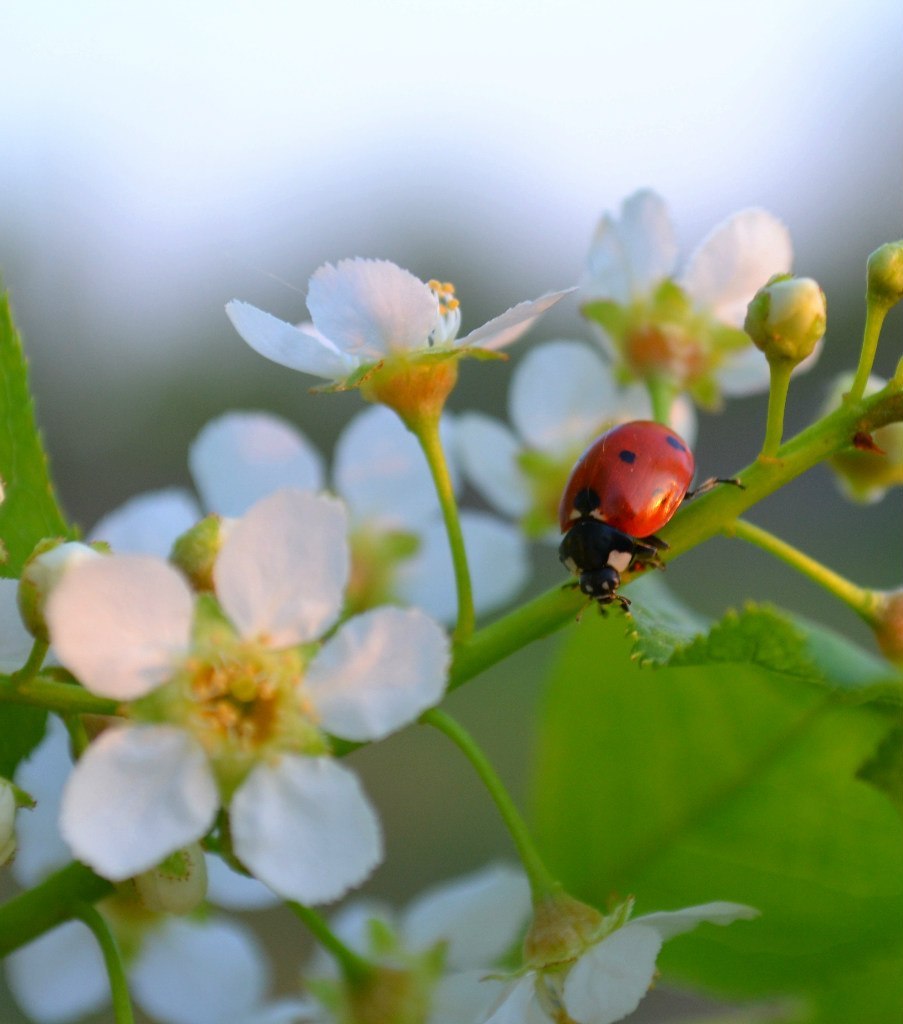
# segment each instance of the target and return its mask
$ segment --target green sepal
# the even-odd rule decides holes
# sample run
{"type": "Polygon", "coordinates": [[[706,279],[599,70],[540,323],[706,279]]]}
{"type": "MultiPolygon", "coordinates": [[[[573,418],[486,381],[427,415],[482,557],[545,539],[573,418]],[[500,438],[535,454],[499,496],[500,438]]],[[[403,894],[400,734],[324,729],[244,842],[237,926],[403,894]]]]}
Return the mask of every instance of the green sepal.
{"type": "Polygon", "coordinates": [[[628,309],[621,305],[610,300],[593,300],[581,305],[580,310],[585,318],[597,324],[615,338],[620,338],[626,332],[630,318],[628,309]]]}
{"type": "Polygon", "coordinates": [[[5,493],[0,509],[0,538],[6,559],[0,566],[0,575],[15,579],[38,542],[46,537],[74,537],[58,505],[50,479],[48,464],[35,419],[34,404],[29,391],[27,365],[20,339],[13,321],[8,294],[4,293],[0,298],[0,471],[5,493]]]}

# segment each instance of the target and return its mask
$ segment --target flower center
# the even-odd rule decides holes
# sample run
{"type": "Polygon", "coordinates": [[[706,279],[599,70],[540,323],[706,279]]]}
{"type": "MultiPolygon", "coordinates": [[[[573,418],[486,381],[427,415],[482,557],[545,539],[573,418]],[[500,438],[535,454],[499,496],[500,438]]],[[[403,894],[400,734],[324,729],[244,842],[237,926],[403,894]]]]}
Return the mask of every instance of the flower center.
{"type": "Polygon", "coordinates": [[[286,753],[319,754],[326,751],[329,743],[317,724],[315,711],[303,688],[304,654],[298,647],[275,651],[255,641],[239,639],[226,625],[217,625],[206,628],[170,685],[151,695],[141,717],[178,723],[188,730],[204,749],[225,795],[236,788],[258,761],[286,753]]]}
{"type": "Polygon", "coordinates": [[[680,384],[692,383],[702,375],[706,368],[705,355],[698,341],[681,327],[667,324],[647,324],[630,331],[626,338],[626,359],[632,370],[641,378],[661,375],[680,384]]]}
{"type": "Polygon", "coordinates": [[[438,300],[438,314],[437,321],[429,336],[428,341],[429,346],[440,346],[451,343],[457,335],[461,324],[460,302],[455,295],[455,286],[450,282],[443,282],[433,279],[426,283],[438,300]]]}

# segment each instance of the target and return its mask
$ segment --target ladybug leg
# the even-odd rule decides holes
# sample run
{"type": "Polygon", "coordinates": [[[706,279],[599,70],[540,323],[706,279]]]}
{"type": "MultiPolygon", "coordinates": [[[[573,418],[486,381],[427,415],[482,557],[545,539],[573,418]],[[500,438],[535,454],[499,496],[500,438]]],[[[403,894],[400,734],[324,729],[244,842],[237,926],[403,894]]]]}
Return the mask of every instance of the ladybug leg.
{"type": "Polygon", "coordinates": [[[667,566],[662,562],[659,552],[666,549],[670,546],[658,537],[652,535],[635,542],[634,559],[634,568],[645,569],[650,567],[664,570],[667,566]]]}
{"type": "Polygon", "coordinates": [[[706,480],[693,490],[687,491],[684,500],[686,501],[712,490],[719,484],[727,484],[735,486],[741,489],[745,489],[745,485],[737,478],[719,478],[713,477],[706,480]]]}

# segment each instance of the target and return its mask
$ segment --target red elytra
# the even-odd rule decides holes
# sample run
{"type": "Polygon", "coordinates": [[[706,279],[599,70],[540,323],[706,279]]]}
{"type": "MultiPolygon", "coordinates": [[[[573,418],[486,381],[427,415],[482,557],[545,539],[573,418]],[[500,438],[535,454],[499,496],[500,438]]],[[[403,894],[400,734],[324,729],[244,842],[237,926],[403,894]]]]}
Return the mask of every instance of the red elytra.
{"type": "Polygon", "coordinates": [[[580,517],[591,516],[633,537],[642,538],[652,535],[669,521],[686,495],[695,471],[695,460],[686,443],[672,430],[654,421],[632,421],[614,427],[592,442],[574,466],[564,491],[559,510],[561,532],[566,533],[580,517]]]}

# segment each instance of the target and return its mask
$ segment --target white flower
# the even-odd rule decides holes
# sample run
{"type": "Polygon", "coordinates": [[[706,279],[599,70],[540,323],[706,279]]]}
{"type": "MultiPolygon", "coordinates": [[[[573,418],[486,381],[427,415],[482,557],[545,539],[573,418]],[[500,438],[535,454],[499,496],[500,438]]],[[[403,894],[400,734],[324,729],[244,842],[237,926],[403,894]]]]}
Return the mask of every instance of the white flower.
{"type": "MultiPolygon", "coordinates": [[[[419,607],[442,622],[454,622],[456,611],[454,575],[446,536],[428,466],[416,440],[387,408],[373,405],[353,417],[336,441],[332,478],[336,492],[346,501],[351,518],[352,574],[348,599],[357,610],[395,600],[419,607]]],[[[289,423],[265,412],[230,412],[207,423],[189,450],[189,464],[201,504],[184,491],[170,489],[137,497],[103,518],[91,533],[92,539],[107,541],[116,551],[167,555],[176,539],[202,516],[202,509],[225,516],[241,516],[256,501],[282,487],[319,491],[326,484],[323,460],[311,443],[289,423]]],[[[476,612],[481,616],[508,603],[525,584],[528,570],[525,546],[521,533],[488,514],[464,511],[460,517],[470,564],[476,612]]],[[[459,475],[454,457],[456,429],[452,417],[444,416],[441,427],[454,483],[459,475]]]]}
{"type": "MultiPolygon", "coordinates": [[[[375,964],[410,971],[420,982],[420,991],[428,1011],[423,1024],[476,1024],[483,1020],[504,990],[504,982],[486,977],[521,937],[530,912],[530,892],[522,872],[498,863],[425,891],[400,914],[372,901],[354,901],[333,917],[329,927],[347,946],[375,964]]],[[[316,983],[317,991],[328,990],[341,993],[341,979],[330,956],[318,949],[304,975],[316,983]]],[[[330,1010],[323,1007],[309,1019],[327,1024],[337,1019],[330,1010]]]]}
{"type": "Polygon", "coordinates": [[[427,283],[389,261],[355,258],[321,266],[309,280],[307,304],[313,322],[294,326],[237,299],[227,304],[226,311],[239,334],[257,352],[282,365],[330,380],[343,380],[364,365],[375,363],[391,355],[420,353],[443,349],[479,348],[493,350],[506,346],[522,335],[542,314],[571,290],[555,292],[517,305],[459,340],[460,310],[452,285],[435,281],[427,283]]]}
{"type": "MultiPolygon", "coordinates": [[[[97,907],[123,941],[131,990],[144,1010],[166,1024],[248,1024],[273,1012],[272,1023],[298,1021],[303,1004],[299,1002],[263,1002],[269,971],[265,957],[249,930],[218,915],[208,916],[201,921],[168,919],[146,913],[136,914],[125,889],[97,907]],[[187,974],[191,983],[178,980],[187,974]]],[[[80,922],[68,922],[41,936],[7,958],[4,964],[9,985],[22,1010],[42,1024],[63,1024],[101,1009],[109,1002],[109,980],[94,936],[80,922]]],[[[37,805],[20,816],[19,848],[11,871],[21,886],[31,887],[71,859],[59,832],[58,819],[64,783],[72,767],[66,731],[59,719],[50,717],[45,738],[19,768],[16,782],[34,798],[37,805]]]]}
{"type": "Polygon", "coordinates": [[[747,906],[725,902],[713,902],[676,911],[655,913],[636,918],[612,931],[605,931],[601,939],[589,943],[567,968],[557,964],[547,970],[529,970],[512,984],[484,1024],[537,1024],[565,1017],[576,1024],[611,1024],[624,1018],[637,1007],[653,981],[657,958],[664,941],[692,930],[703,922],[726,926],[736,920],[755,918],[759,912],[747,906]]]}
{"type": "Polygon", "coordinates": [[[640,190],[624,201],[618,220],[608,213],[602,217],[591,245],[583,288],[590,301],[586,314],[597,324],[607,348],[629,375],[643,378],[662,374],[706,404],[716,404],[719,394],[740,395],[768,389],[768,365],[741,330],[749,301],[771,276],[791,270],[792,248],[787,227],[763,209],[744,209],[714,228],[691,255],[684,269],[677,274],[678,249],[673,225],[663,200],[651,190],[640,190]]]}
{"type": "Polygon", "coordinates": [[[352,741],[378,740],[406,724],[439,700],[444,689],[449,647],[444,632],[419,609],[384,608],[350,619],[311,655],[309,645],[336,624],[349,571],[344,507],[332,498],[281,490],[253,506],[229,531],[214,568],[216,596],[228,623],[198,602],[179,573],[168,564],[145,556],[115,555],[73,568],[53,593],[47,612],[57,656],[92,692],[124,701],[142,700],[130,709],[137,722],[111,728],[94,741],[79,761],[65,789],[61,821],[63,834],[76,856],[113,881],[139,873],[207,832],[221,803],[229,806],[234,852],[255,876],[280,895],[310,903],[329,901],[364,879],[382,858],[378,821],[354,774],[329,756],[325,731],[352,741]]]}
{"type": "MultiPolygon", "coordinates": [[[[521,521],[530,535],[555,537],[558,533],[558,502],[575,460],[592,440],[615,423],[652,417],[647,389],[637,384],[627,388],[617,388],[607,363],[588,345],[574,341],[553,341],[533,348],[516,366],[509,389],[508,408],[513,431],[501,422],[479,412],[460,415],[456,432],[458,456],[470,481],[499,512],[521,521]]],[[[678,398],[673,406],[671,426],[691,445],[695,438],[696,427],[694,409],[685,398],[678,398]]]]}

